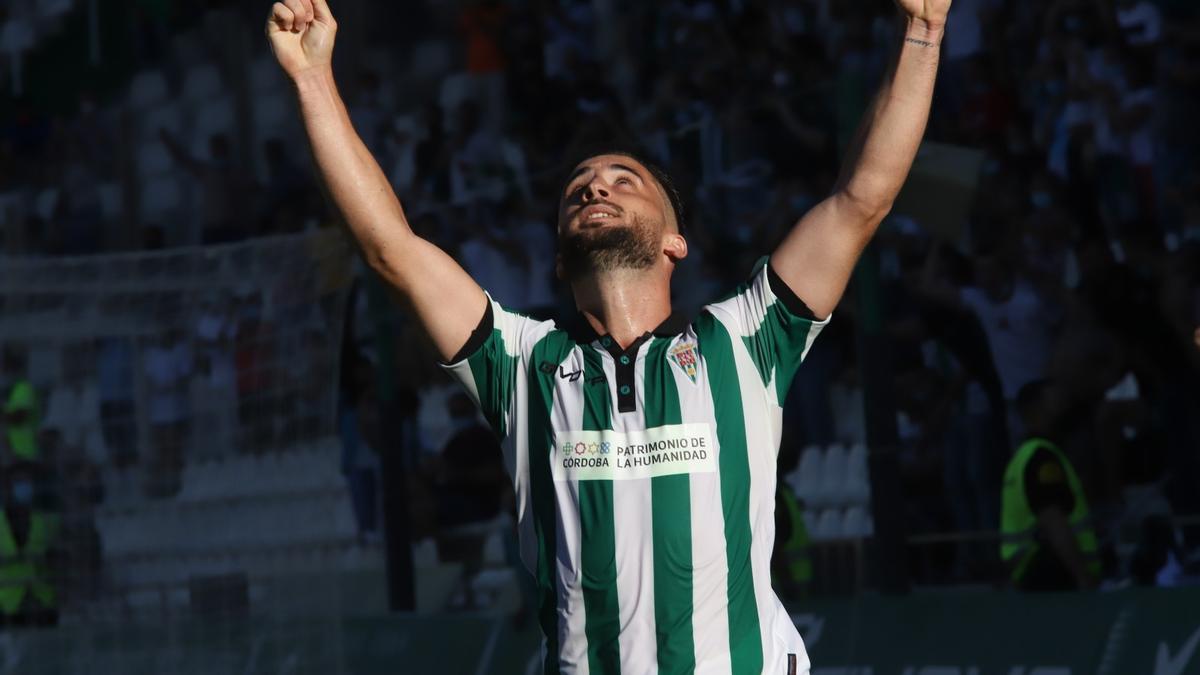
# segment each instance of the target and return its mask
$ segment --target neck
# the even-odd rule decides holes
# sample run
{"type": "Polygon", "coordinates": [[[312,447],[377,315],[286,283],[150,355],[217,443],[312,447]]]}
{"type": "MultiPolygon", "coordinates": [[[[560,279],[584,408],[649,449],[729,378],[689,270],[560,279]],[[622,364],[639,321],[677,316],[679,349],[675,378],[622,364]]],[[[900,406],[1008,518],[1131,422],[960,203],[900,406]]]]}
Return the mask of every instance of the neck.
{"type": "Polygon", "coordinates": [[[645,333],[654,330],[671,315],[669,273],[657,267],[645,270],[618,269],[591,275],[571,283],[577,306],[596,333],[609,335],[624,349],[645,333]]]}

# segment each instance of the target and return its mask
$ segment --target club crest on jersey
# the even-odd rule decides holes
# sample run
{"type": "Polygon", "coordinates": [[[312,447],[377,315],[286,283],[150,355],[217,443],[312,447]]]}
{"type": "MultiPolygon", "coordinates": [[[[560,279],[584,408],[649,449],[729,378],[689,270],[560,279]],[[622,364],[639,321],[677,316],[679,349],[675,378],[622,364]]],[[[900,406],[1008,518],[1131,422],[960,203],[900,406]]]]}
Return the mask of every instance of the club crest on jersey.
{"type": "Polygon", "coordinates": [[[681,342],[669,350],[668,355],[671,361],[695,384],[697,380],[698,358],[698,352],[696,342],[687,341],[681,342]]]}

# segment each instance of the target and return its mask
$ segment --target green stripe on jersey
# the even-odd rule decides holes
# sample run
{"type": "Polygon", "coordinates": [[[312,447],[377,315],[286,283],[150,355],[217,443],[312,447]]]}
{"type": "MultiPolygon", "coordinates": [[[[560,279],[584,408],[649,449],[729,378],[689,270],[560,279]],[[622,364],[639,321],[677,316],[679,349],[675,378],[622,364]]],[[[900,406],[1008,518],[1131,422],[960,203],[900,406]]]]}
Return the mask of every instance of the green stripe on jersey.
{"type": "Polygon", "coordinates": [[[532,347],[526,370],[528,401],[528,421],[529,435],[528,458],[537,552],[536,578],[539,600],[539,618],[547,643],[546,659],[543,672],[547,675],[557,675],[559,671],[558,616],[557,607],[556,572],[557,536],[555,489],[550,466],[554,441],[551,417],[556,379],[553,373],[541,373],[540,366],[544,363],[551,363],[557,368],[572,351],[573,345],[564,332],[552,331],[532,347]]]}
{"type": "Polygon", "coordinates": [[[812,326],[809,320],[791,315],[779,300],[774,300],[767,309],[764,319],[751,336],[741,337],[761,378],[764,386],[769,386],[773,375],[775,375],[776,401],[782,405],[790,388],[791,383],[800,365],[812,326]],[[800,333],[793,336],[791,332],[800,333]]]}
{"type": "MultiPolygon", "coordinates": [[[[654,588],[658,670],[663,675],[693,673],[696,665],[693,637],[693,578],[690,499],[690,473],[651,478],[654,588]]],[[[670,339],[656,338],[648,347],[645,359],[644,406],[645,428],[682,423],[678,390],[666,352],[671,343],[670,339]]]]}
{"type": "MultiPolygon", "coordinates": [[[[590,672],[599,674],[620,673],[620,621],[616,574],[616,556],[612,480],[580,480],[578,484],[581,541],[580,546],[581,587],[585,610],[585,631],[590,672]]],[[[584,392],[582,431],[612,430],[612,412],[608,381],[604,374],[602,357],[591,345],[583,345],[584,373],[582,384],[584,392]]]]}
{"type": "Polygon", "coordinates": [[[763,653],[751,562],[751,523],[749,517],[750,474],[741,393],[731,336],[724,326],[707,310],[696,319],[695,327],[710,386],[713,401],[719,448],[718,465],[727,552],[728,580],[727,584],[729,639],[733,673],[759,673],[763,667],[763,653]]]}
{"type": "Polygon", "coordinates": [[[467,360],[479,399],[480,407],[485,417],[498,437],[502,439],[507,435],[506,415],[509,410],[517,376],[517,359],[508,352],[505,345],[503,334],[498,328],[494,328],[483,348],[477,350],[467,360]]]}

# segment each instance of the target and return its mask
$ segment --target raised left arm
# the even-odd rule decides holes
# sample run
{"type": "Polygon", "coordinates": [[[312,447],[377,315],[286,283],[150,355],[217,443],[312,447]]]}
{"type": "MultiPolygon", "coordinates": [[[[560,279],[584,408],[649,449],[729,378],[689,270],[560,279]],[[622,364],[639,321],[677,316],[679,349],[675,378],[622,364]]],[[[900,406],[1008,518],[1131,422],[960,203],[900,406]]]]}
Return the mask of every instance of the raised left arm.
{"type": "Polygon", "coordinates": [[[939,57],[939,49],[951,0],[896,0],[905,18],[905,34],[887,76],[860,124],[855,140],[844,161],[836,191],[802,217],[771,256],[771,265],[784,283],[821,319],[830,315],[843,293],[859,256],[893,203],[911,167],[927,123],[939,57]]]}

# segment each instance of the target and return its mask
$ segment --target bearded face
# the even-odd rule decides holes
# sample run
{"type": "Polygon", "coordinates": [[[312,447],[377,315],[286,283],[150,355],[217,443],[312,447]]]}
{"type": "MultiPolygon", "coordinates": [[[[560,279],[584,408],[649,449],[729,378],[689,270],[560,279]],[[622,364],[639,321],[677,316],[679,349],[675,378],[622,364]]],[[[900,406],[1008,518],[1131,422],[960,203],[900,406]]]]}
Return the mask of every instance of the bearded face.
{"type": "Polygon", "coordinates": [[[661,228],[634,214],[626,213],[623,222],[575,230],[560,235],[559,246],[566,281],[574,281],[591,275],[620,269],[641,270],[648,269],[654,265],[659,255],[660,238],[658,233],[661,228]]]}
{"type": "Polygon", "coordinates": [[[680,236],[669,237],[676,225],[667,219],[674,214],[667,194],[651,171],[633,157],[620,154],[605,154],[592,157],[576,166],[562,193],[558,220],[560,277],[567,281],[573,282],[616,270],[650,270],[660,263],[665,255],[678,259],[686,256],[686,245],[680,236]]]}

